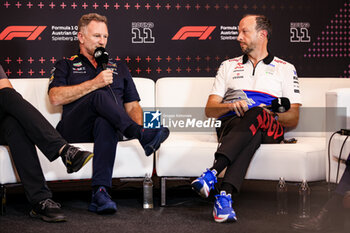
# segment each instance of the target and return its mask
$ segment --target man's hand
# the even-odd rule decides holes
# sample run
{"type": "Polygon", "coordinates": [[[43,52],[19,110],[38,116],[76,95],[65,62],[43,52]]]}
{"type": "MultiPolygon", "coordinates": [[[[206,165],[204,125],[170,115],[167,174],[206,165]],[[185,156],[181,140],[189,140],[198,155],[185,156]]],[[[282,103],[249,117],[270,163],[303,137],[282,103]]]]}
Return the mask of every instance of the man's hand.
{"type": "Polygon", "coordinates": [[[97,75],[94,79],[95,83],[98,88],[101,88],[113,83],[113,72],[114,71],[106,69],[108,70],[104,70],[97,75]]]}
{"type": "Polygon", "coordinates": [[[248,105],[246,101],[244,100],[238,101],[234,103],[222,103],[223,99],[221,96],[215,95],[210,95],[207,102],[206,106],[205,111],[207,117],[212,117],[217,118],[229,112],[230,111],[235,111],[238,117],[239,116],[243,116],[246,111],[248,111],[248,105]]]}
{"type": "Polygon", "coordinates": [[[245,100],[241,100],[239,101],[233,103],[229,103],[229,104],[228,108],[229,106],[230,111],[232,111],[236,112],[237,116],[242,117],[240,116],[244,116],[244,113],[249,110],[247,102],[245,100]]]}
{"type": "Polygon", "coordinates": [[[270,110],[264,107],[267,105],[263,104],[260,104],[259,107],[263,107],[266,112],[274,117],[277,115],[278,117],[278,121],[285,127],[296,127],[298,123],[299,117],[299,109],[301,105],[299,104],[291,104],[291,108],[287,111],[282,113],[278,113],[270,111],[270,110]]]}
{"type": "Polygon", "coordinates": [[[272,115],[276,114],[274,113],[265,107],[268,105],[262,103],[262,104],[259,105],[259,107],[263,108],[268,114],[272,115]]]}

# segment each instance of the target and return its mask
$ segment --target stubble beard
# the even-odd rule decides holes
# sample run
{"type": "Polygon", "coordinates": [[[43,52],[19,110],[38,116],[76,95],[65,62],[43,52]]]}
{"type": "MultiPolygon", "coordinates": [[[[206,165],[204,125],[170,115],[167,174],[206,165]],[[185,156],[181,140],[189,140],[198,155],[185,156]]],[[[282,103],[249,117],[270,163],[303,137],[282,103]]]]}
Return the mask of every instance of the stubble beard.
{"type": "Polygon", "coordinates": [[[250,54],[253,50],[254,49],[246,44],[243,44],[247,46],[246,47],[245,49],[241,44],[241,49],[244,54],[250,54]]]}

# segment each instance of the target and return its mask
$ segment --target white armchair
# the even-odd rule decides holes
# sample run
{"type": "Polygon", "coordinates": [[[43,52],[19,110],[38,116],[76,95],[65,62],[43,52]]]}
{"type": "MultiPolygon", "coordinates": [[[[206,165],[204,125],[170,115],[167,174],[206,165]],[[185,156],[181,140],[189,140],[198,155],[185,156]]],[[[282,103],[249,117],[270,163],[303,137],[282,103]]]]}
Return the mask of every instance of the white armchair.
{"type": "Polygon", "coordinates": [[[329,146],[330,158],[328,158],[328,150],[326,155],[327,160],[326,164],[327,174],[327,179],[334,183],[334,182],[339,181],[345,169],[345,164],[340,161],[338,173],[338,166],[339,156],[342,160],[346,160],[348,158],[350,151],[350,139],[346,140],[348,136],[344,135],[336,134],[332,137],[333,131],[344,129],[350,129],[350,87],[346,88],[339,88],[327,91],[326,96],[326,105],[328,114],[327,115],[326,126],[329,131],[326,138],[327,142],[327,150],[329,146]],[[332,136],[331,142],[329,145],[329,141],[332,136]],[[340,153],[342,146],[343,147],[341,155],[340,153]]]}

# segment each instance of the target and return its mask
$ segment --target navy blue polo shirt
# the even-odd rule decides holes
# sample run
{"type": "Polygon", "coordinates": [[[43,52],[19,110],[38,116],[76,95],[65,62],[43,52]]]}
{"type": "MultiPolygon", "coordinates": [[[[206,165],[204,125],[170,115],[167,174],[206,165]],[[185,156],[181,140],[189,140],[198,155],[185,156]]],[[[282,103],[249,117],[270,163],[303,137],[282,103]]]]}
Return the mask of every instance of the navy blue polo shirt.
{"type": "MultiPolygon", "coordinates": [[[[86,57],[81,54],[65,59],[61,60],[56,63],[52,71],[51,70],[52,75],[50,79],[49,90],[54,87],[76,85],[94,78],[103,70],[102,67],[95,68],[86,57]]],[[[118,103],[126,103],[136,101],[141,101],[137,91],[131,75],[128,68],[124,63],[119,61],[109,60],[106,68],[113,71],[113,83],[109,85],[112,89],[117,99],[118,103]]],[[[81,98],[71,103],[67,104],[63,106],[63,114],[70,111],[77,104],[85,97],[81,97],[81,98]]]]}

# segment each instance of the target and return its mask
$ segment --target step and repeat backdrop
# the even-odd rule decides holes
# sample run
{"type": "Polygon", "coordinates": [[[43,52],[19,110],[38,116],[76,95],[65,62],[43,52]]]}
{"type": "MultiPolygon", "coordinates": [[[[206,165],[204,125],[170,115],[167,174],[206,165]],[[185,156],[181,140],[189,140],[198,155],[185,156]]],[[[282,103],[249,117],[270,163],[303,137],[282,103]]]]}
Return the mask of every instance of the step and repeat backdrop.
{"type": "Polygon", "coordinates": [[[48,78],[54,63],[58,60],[78,53],[77,23],[82,14],[94,12],[107,16],[110,37],[106,48],[112,59],[125,61],[133,76],[150,78],[156,80],[161,77],[178,77],[215,76],[217,69],[222,61],[241,55],[237,38],[239,21],[243,15],[253,13],[266,14],[273,22],[273,32],[269,47],[270,52],[294,64],[300,77],[350,77],[350,0],[235,0],[77,0],[0,0],[0,63],[10,78],[48,78]]]}

